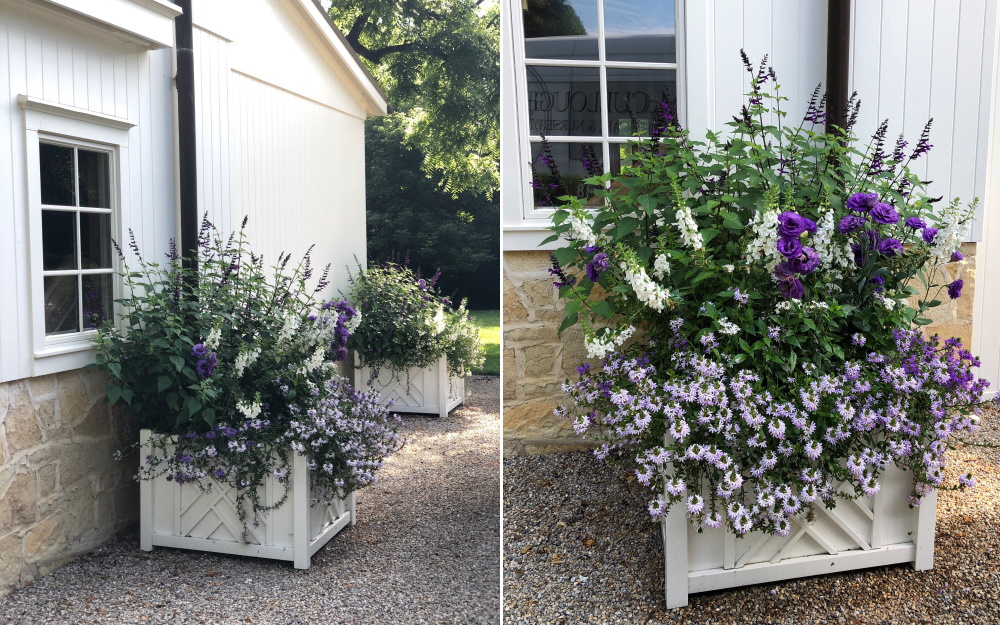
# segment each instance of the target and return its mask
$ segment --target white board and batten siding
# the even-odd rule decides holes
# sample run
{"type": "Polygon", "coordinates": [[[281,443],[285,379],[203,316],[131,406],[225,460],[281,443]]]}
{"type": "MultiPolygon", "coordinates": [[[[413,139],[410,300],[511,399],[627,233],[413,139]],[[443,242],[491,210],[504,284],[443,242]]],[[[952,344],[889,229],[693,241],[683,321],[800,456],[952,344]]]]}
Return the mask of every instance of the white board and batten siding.
{"type": "MultiPolygon", "coordinates": [[[[199,208],[227,235],[249,215],[248,237],[256,250],[272,262],[282,250],[299,257],[313,243],[316,274],[327,263],[332,264],[330,295],[347,286],[347,267],[365,259],[364,120],[387,111],[385,98],[311,0],[216,0],[193,3],[199,208]]],[[[130,124],[120,166],[120,215],[114,230],[120,242],[131,228],[147,258],[162,258],[178,230],[176,192],[172,51],[148,37],[80,15],[88,5],[80,0],[0,0],[0,293],[0,383],[43,373],[33,350],[29,252],[25,118],[16,101],[20,95],[126,121],[130,124]]],[[[161,0],[143,0],[154,5],[169,5],[161,0]]]]}
{"type": "Polygon", "coordinates": [[[169,49],[150,50],[115,34],[35,4],[16,0],[0,0],[0,293],[0,382],[30,377],[35,372],[29,262],[25,118],[16,101],[19,95],[129,121],[135,124],[128,132],[128,147],[120,166],[120,215],[115,228],[119,241],[132,228],[143,251],[151,256],[165,254],[169,237],[175,232],[174,205],[172,94],[170,90],[171,60],[169,49]]]}
{"type": "MultiPolygon", "coordinates": [[[[366,257],[364,119],[384,112],[384,103],[374,102],[350,76],[350,68],[337,58],[301,8],[301,0],[218,0],[209,4],[197,2],[193,12],[197,114],[199,207],[224,233],[238,228],[244,216],[249,216],[247,233],[256,250],[272,262],[280,252],[291,252],[293,264],[314,243],[313,261],[318,273],[326,263],[331,263],[331,296],[347,288],[347,269],[366,257]]],[[[310,1],[306,8],[317,11],[310,1]]]]}
{"type": "MultiPolygon", "coordinates": [[[[876,130],[882,120],[889,119],[889,147],[901,131],[913,148],[927,119],[934,118],[929,155],[915,163],[914,170],[925,180],[935,181],[928,191],[946,198],[961,197],[965,202],[984,195],[993,58],[997,0],[866,0],[852,2],[850,90],[858,92],[862,105],[856,130],[863,140],[876,130]]],[[[740,62],[739,49],[744,49],[752,62],[757,63],[766,54],[777,73],[782,95],[789,97],[787,123],[795,124],[803,116],[810,93],[825,78],[826,60],[827,3],[792,0],[718,0],[685,3],[686,53],[684,68],[688,125],[696,134],[707,128],[720,129],[737,114],[750,81],[740,62]]],[[[967,240],[982,241],[982,207],[967,240]]]]}

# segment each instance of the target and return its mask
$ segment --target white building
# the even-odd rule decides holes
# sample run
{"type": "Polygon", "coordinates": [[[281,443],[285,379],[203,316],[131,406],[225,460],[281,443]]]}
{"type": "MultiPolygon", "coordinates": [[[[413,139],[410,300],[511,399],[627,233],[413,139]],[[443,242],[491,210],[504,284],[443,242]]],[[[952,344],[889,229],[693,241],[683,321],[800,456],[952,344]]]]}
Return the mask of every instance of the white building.
{"type": "Polygon", "coordinates": [[[249,238],[258,252],[273,260],[281,250],[300,255],[315,242],[314,261],[333,264],[332,289],[346,287],[346,267],[365,257],[364,120],[386,112],[386,97],[318,5],[311,0],[198,0],[192,13],[193,109],[182,79],[176,88],[175,18],[183,23],[182,6],[163,0],[0,0],[0,292],[0,578],[0,592],[44,572],[64,557],[91,549],[135,517],[136,495],[130,468],[113,464],[110,453],[121,445],[119,416],[104,404],[101,377],[79,369],[93,359],[92,336],[82,310],[96,299],[106,305],[118,287],[115,271],[121,270],[111,240],[126,241],[130,229],[146,257],[161,257],[191,218],[205,214],[225,233],[249,215],[249,238]],[[185,168],[196,173],[195,202],[181,212],[185,168]],[[183,136],[185,111],[193,112],[193,149],[178,148],[178,132],[183,136]]]}

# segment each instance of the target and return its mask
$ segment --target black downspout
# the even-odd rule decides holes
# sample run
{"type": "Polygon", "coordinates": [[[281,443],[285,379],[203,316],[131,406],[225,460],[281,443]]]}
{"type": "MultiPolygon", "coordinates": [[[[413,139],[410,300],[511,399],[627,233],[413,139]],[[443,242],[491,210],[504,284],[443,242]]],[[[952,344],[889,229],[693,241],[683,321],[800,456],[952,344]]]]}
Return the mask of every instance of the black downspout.
{"type": "Polygon", "coordinates": [[[848,91],[849,87],[851,4],[850,0],[828,0],[827,64],[826,68],[827,122],[827,132],[833,132],[833,126],[844,128],[847,116],[848,91]]]}
{"type": "Polygon", "coordinates": [[[191,0],[173,0],[184,12],[175,18],[175,39],[176,67],[175,86],[177,93],[178,168],[180,211],[180,250],[185,266],[197,270],[198,233],[197,174],[193,39],[193,31],[191,13],[191,0]]]}

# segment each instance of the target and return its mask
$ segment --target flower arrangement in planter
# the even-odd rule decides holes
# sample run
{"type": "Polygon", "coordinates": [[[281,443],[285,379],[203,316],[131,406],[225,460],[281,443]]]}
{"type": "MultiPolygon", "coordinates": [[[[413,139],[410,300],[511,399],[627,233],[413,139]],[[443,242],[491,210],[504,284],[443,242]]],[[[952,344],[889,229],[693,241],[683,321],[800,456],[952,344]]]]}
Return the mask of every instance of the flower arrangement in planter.
{"type": "Polygon", "coordinates": [[[362,319],[350,338],[349,345],[356,351],[355,383],[372,385],[393,411],[447,415],[450,410],[464,402],[464,377],[483,364],[484,357],[478,337],[478,332],[466,309],[466,300],[462,301],[457,309],[452,309],[450,298],[442,296],[437,289],[438,273],[430,278],[423,278],[405,265],[390,262],[365,269],[359,267],[357,276],[353,277],[349,299],[362,314],[362,319]]]}
{"type": "Polygon", "coordinates": [[[618,457],[635,463],[637,480],[653,489],[648,512],[663,523],[668,607],[685,606],[689,592],[910,560],[918,569],[932,566],[936,489],[967,489],[976,483],[970,473],[951,486],[942,476],[950,437],[977,427],[981,396],[988,384],[973,375],[980,362],[955,339],[926,338],[917,328],[931,323],[926,311],[962,294],[962,280],[941,281],[943,265],[963,261],[958,247],[977,203],[940,206],[909,167],[929,151],[929,122],[913,148],[901,137],[890,147],[884,122],[862,150],[853,131],[860,106],[852,96],[845,127],[824,132],[826,113],[817,87],[802,122],[787,126],[775,74],[764,62],[755,67],[743,56],[752,92],[725,134],[711,133],[700,143],[679,127],[667,102],[652,123],[652,137],[629,145],[630,161],[619,173],[594,176],[586,181],[604,202],[592,210],[574,196],[564,196],[553,217],[553,238],[568,242],[553,254],[553,272],[567,305],[563,327],[582,324],[589,356],[604,366],[580,365],[580,380],[564,385],[569,401],[556,412],[573,420],[576,431],[599,440],[598,457],[618,457]]]}
{"type": "Polygon", "coordinates": [[[107,401],[122,404],[141,434],[142,547],[148,550],[155,544],[295,560],[296,567],[307,568],[310,555],[344,526],[354,523],[353,491],[372,483],[384,459],[398,447],[395,421],[372,394],[357,393],[337,372],[337,362],[346,358],[350,331],[358,325],[359,315],[347,302],[316,299],[327,285],[328,267],[313,288],[306,287],[313,274],[309,252],[292,268],[285,254],[271,270],[249,249],[242,229],[225,241],[206,218],[201,229],[196,267],[171,252],[165,265],[143,258],[133,238],[130,244],[138,265],[123,272],[124,292],[117,320],[108,320],[99,326],[97,367],[110,373],[107,401]]]}

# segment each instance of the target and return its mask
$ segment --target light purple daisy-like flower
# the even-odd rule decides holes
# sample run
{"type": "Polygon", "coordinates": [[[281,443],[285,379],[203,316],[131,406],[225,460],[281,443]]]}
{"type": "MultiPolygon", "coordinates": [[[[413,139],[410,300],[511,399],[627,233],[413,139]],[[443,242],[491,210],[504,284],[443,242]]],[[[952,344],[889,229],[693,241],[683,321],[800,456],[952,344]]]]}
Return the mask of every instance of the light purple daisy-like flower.
{"type": "Polygon", "coordinates": [[[704,507],[704,499],[699,495],[695,494],[688,497],[686,505],[688,514],[694,516],[700,514],[704,507]]]}
{"type": "Polygon", "coordinates": [[[811,460],[815,460],[819,458],[823,451],[823,447],[821,443],[817,441],[811,441],[805,445],[805,453],[807,457],[811,460]]]}
{"type": "Polygon", "coordinates": [[[721,526],[722,522],[722,516],[716,511],[714,510],[707,514],[703,518],[703,522],[705,526],[713,529],[721,526]]]}
{"type": "Polygon", "coordinates": [[[779,419],[772,419],[768,424],[768,430],[770,434],[776,438],[783,440],[785,435],[785,431],[786,427],[784,422],[779,419]]]}
{"type": "Polygon", "coordinates": [[[970,472],[963,475],[959,477],[959,482],[962,487],[967,488],[974,488],[976,484],[976,480],[970,472]]]}
{"type": "Polygon", "coordinates": [[[880,483],[876,481],[873,476],[868,475],[861,485],[864,493],[866,497],[871,498],[880,491],[880,483]]]}
{"type": "Polygon", "coordinates": [[[852,345],[859,346],[864,346],[866,343],[866,337],[860,333],[854,333],[852,336],[852,345]]]}

